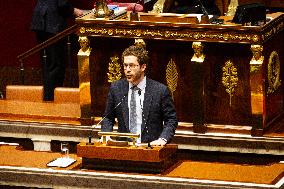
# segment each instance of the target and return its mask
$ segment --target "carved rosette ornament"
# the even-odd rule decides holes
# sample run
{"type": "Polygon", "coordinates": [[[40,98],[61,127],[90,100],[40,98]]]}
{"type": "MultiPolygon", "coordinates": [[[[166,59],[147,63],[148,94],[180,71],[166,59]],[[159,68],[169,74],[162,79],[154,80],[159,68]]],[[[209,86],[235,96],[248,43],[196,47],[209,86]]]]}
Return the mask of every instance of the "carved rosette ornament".
{"type": "Polygon", "coordinates": [[[264,56],[262,56],[263,48],[263,46],[261,45],[251,45],[251,50],[253,54],[253,56],[251,60],[250,61],[250,71],[251,73],[255,73],[255,72],[259,71],[262,65],[264,60],[264,56]]]}
{"type": "Polygon", "coordinates": [[[231,105],[231,100],[237,86],[238,78],[237,69],[238,68],[234,67],[233,62],[229,60],[230,61],[227,61],[222,69],[223,73],[222,82],[223,86],[226,88],[226,92],[229,94],[230,100],[230,107],[231,105]]]}
{"type": "Polygon", "coordinates": [[[174,100],[174,92],[176,91],[178,80],[178,73],[177,68],[175,62],[171,59],[167,65],[166,74],[166,79],[168,87],[171,92],[173,98],[174,100]]]}
{"type": "Polygon", "coordinates": [[[269,59],[268,68],[268,94],[274,93],[280,86],[281,85],[280,74],[280,61],[278,53],[275,51],[273,51],[270,55],[269,59]]]}
{"type": "Polygon", "coordinates": [[[122,74],[121,71],[121,66],[118,62],[119,58],[116,56],[110,58],[111,61],[109,62],[108,73],[107,72],[108,78],[108,82],[111,83],[120,79],[121,79],[122,74]]]}
{"type": "Polygon", "coordinates": [[[193,51],[194,49],[194,54],[191,60],[193,62],[197,62],[201,63],[204,62],[205,56],[203,53],[203,49],[204,47],[202,43],[200,42],[193,42],[192,45],[193,51]]]}

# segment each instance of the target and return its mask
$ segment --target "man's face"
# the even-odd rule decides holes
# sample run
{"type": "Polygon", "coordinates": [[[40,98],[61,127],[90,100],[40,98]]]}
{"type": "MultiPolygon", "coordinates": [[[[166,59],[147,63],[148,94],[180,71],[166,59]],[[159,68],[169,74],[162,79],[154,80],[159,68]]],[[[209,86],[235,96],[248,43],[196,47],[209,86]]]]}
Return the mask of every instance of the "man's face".
{"type": "Polygon", "coordinates": [[[124,68],[124,72],[128,82],[132,83],[133,85],[137,85],[144,77],[146,66],[146,64],[140,65],[139,64],[137,60],[137,58],[138,57],[130,55],[132,56],[124,56],[124,62],[123,64],[124,68]]]}

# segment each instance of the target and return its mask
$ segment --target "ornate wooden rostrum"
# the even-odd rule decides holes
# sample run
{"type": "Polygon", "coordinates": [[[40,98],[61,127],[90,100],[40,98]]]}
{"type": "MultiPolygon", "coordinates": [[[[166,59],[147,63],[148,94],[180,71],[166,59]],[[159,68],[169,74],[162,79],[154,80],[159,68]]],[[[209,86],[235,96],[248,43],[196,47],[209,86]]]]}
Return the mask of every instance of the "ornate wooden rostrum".
{"type": "MultiPolygon", "coordinates": [[[[177,110],[180,128],[190,128],[192,124],[194,132],[204,132],[211,128],[224,130],[235,127],[239,130],[250,128],[251,135],[261,135],[283,116],[283,89],[282,84],[283,78],[282,63],[284,51],[283,42],[284,14],[278,13],[268,15],[272,20],[261,26],[243,26],[231,23],[229,17],[222,17],[225,21],[224,25],[197,24],[191,23],[143,21],[130,22],[128,18],[120,20],[96,19],[94,15],[91,13],[75,20],[79,28],[78,36],[89,38],[91,52],[83,57],[89,60],[90,70],[84,70],[89,73],[90,88],[89,101],[91,106],[92,116],[100,117],[103,113],[110,84],[109,82],[110,76],[114,79],[120,77],[118,73],[111,72],[108,70],[119,70],[120,56],[123,50],[134,43],[134,39],[143,39],[150,56],[151,62],[147,69],[147,76],[170,86],[174,99],[174,103],[177,110]]],[[[83,60],[79,58],[79,65],[83,65],[83,60]]]]}

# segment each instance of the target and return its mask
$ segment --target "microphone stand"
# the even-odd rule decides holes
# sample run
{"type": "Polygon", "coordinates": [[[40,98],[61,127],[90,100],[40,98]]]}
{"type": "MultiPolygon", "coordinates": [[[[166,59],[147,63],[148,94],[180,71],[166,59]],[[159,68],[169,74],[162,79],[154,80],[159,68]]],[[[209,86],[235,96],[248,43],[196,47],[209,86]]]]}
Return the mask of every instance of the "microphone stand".
{"type": "Polygon", "coordinates": [[[201,7],[201,8],[203,15],[202,14],[200,23],[203,24],[208,24],[209,22],[209,18],[208,13],[206,9],[201,1],[202,0],[198,0],[201,7]]]}
{"type": "Polygon", "coordinates": [[[121,105],[121,104],[126,97],[127,97],[128,93],[126,93],[117,105],[110,111],[96,124],[92,126],[91,125],[91,129],[88,137],[88,141],[87,145],[93,145],[94,143],[92,142],[92,138],[93,136],[92,135],[93,129],[97,128],[100,123],[108,116],[120,105],[121,105]]]}

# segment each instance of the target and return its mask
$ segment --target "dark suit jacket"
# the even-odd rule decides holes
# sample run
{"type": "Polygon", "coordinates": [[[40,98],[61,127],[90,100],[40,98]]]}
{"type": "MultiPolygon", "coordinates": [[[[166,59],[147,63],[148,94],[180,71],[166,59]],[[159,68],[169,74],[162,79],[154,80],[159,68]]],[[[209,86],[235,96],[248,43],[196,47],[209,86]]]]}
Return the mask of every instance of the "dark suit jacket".
{"type": "MultiPolygon", "coordinates": [[[[147,77],[146,82],[146,86],[143,105],[143,110],[141,130],[141,142],[150,142],[159,138],[164,138],[168,141],[170,141],[174,135],[178,123],[175,109],[173,103],[172,98],[167,87],[159,82],[152,80],[147,77]]],[[[127,96],[129,88],[129,84],[126,79],[122,79],[113,83],[110,88],[105,113],[107,116],[102,122],[102,131],[108,132],[113,131],[113,126],[115,122],[115,118],[119,119],[118,120],[118,132],[129,132],[129,116],[128,103],[127,96]],[[120,106],[118,104],[121,102],[120,106]],[[115,108],[116,104],[118,106],[115,108]]]]}
{"type": "Polygon", "coordinates": [[[67,24],[67,17],[72,16],[74,9],[68,0],[38,0],[33,12],[32,22],[31,25],[31,29],[35,31],[42,31],[54,34],[58,33],[62,31],[66,28],[67,24]]]}

